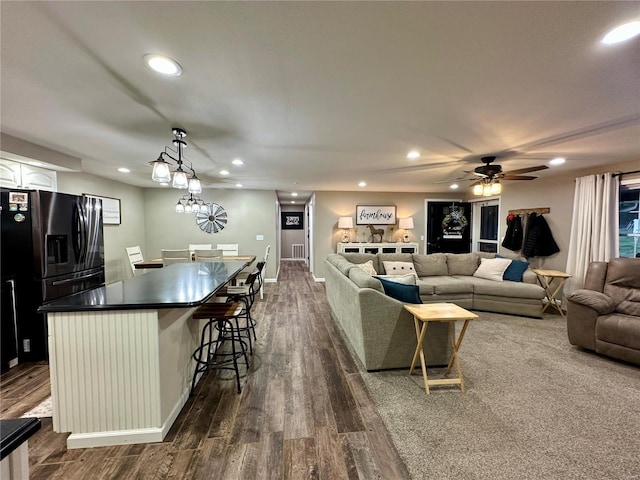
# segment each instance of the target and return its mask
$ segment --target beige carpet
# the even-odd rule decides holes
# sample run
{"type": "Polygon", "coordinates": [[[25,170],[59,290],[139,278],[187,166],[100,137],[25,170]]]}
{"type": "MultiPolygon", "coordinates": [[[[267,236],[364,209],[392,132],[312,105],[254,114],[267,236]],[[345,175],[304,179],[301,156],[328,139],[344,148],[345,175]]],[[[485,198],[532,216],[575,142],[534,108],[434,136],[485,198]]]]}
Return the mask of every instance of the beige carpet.
{"type": "Polygon", "coordinates": [[[365,373],[364,378],[378,409],[414,479],[457,480],[484,479],[616,479],[640,479],[640,368],[577,349],[568,343],[565,320],[557,316],[545,316],[543,320],[479,312],[480,320],[470,325],[460,351],[461,363],[467,389],[463,395],[458,389],[446,387],[434,388],[431,395],[425,395],[421,376],[408,377],[406,370],[365,373]]]}

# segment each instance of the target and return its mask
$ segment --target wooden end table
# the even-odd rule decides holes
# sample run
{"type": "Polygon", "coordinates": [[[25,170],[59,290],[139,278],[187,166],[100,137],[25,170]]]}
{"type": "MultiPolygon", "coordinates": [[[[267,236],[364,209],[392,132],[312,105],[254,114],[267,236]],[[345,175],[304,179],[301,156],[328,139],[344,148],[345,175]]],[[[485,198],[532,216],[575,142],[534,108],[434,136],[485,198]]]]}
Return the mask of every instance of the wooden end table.
{"type": "Polygon", "coordinates": [[[429,385],[460,385],[461,391],[464,392],[464,383],[458,357],[458,351],[470,321],[478,319],[477,315],[451,303],[432,303],[430,304],[408,304],[403,307],[414,316],[414,322],[417,339],[417,345],[408,375],[412,375],[418,356],[420,360],[426,395],[430,393],[429,385]],[[422,347],[429,322],[454,322],[458,320],[465,320],[457,340],[455,338],[455,327],[451,325],[449,331],[449,335],[453,352],[444,375],[449,373],[454,363],[457,371],[457,377],[451,378],[428,380],[427,370],[424,353],[422,347]]]}
{"type": "Polygon", "coordinates": [[[557,310],[563,318],[565,316],[561,306],[560,300],[556,298],[557,294],[561,292],[564,284],[568,278],[573,276],[561,271],[554,270],[532,269],[532,270],[537,276],[539,282],[545,291],[545,295],[547,299],[547,303],[542,310],[542,314],[551,306],[557,310]],[[558,279],[557,286],[554,291],[551,285],[554,279],[558,279]]]}

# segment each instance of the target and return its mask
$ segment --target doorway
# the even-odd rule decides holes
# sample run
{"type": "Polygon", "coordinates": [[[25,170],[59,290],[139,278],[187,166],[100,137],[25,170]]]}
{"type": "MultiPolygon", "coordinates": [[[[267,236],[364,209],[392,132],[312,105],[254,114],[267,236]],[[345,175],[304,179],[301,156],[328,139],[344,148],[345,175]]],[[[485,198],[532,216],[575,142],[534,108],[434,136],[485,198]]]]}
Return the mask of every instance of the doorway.
{"type": "Polygon", "coordinates": [[[426,200],[426,228],[427,232],[426,249],[427,254],[440,252],[457,253],[469,253],[471,249],[471,203],[456,200],[426,200]]]}
{"type": "Polygon", "coordinates": [[[499,199],[495,199],[473,202],[473,221],[472,236],[473,240],[472,251],[477,252],[483,252],[498,253],[500,234],[499,210],[500,206],[499,199]]]}

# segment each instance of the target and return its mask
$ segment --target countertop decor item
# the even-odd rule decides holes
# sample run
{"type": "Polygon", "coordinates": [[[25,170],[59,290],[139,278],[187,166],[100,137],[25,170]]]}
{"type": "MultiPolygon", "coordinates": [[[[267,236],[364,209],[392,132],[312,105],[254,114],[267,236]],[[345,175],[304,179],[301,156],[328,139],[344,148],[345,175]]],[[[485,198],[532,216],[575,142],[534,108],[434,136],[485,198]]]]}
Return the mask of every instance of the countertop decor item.
{"type": "Polygon", "coordinates": [[[403,239],[404,242],[407,243],[410,241],[410,238],[408,230],[413,229],[414,227],[413,217],[405,217],[407,218],[403,218],[399,219],[399,228],[404,230],[403,239]]]}
{"type": "Polygon", "coordinates": [[[349,243],[350,237],[349,230],[353,228],[353,217],[339,217],[338,224],[338,228],[343,228],[343,234],[342,243],[349,243]]]}

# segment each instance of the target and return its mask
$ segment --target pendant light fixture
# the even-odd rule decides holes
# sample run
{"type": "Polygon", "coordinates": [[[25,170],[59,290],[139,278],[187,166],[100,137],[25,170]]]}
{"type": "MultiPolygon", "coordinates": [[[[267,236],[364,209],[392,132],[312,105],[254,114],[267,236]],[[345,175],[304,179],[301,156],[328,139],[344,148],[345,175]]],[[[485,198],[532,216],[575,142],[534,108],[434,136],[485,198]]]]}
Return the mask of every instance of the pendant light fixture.
{"type": "Polygon", "coordinates": [[[166,146],[155,161],[149,162],[153,166],[152,177],[153,181],[160,182],[171,183],[173,188],[182,189],[187,189],[192,194],[200,194],[202,191],[201,183],[192,166],[186,165],[183,155],[183,150],[187,145],[183,139],[187,134],[185,130],[178,128],[173,128],[172,132],[174,136],[173,143],[175,150],[170,147],[166,146]],[[172,178],[172,169],[175,168],[172,178]],[[173,152],[174,156],[168,152],[173,152]],[[170,162],[175,162],[175,165],[170,162]],[[185,169],[191,172],[186,172],[185,169]]]}

